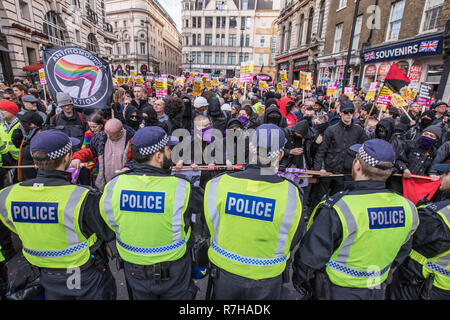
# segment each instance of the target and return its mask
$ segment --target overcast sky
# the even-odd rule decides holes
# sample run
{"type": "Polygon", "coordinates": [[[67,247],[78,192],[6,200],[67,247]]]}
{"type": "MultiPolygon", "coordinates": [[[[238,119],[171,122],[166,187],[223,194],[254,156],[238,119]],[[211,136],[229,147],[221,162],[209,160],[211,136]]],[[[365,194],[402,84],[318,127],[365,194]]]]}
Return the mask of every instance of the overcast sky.
{"type": "Polygon", "coordinates": [[[171,17],[175,22],[179,31],[181,32],[182,23],[181,22],[181,0],[158,0],[160,4],[164,7],[171,17]]]}

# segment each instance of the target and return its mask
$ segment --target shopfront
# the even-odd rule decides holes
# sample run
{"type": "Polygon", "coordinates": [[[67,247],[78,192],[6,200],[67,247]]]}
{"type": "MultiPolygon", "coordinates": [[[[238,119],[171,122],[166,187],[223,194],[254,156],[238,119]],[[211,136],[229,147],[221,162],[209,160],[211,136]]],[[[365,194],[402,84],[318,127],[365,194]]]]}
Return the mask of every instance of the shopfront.
{"type": "Polygon", "coordinates": [[[304,56],[306,57],[299,58],[294,60],[293,63],[293,80],[299,80],[300,78],[300,72],[312,72],[310,65],[308,56],[304,56]]]}
{"type": "Polygon", "coordinates": [[[442,33],[407,41],[403,41],[387,46],[381,46],[369,49],[364,51],[364,77],[362,82],[362,86],[366,91],[372,81],[384,81],[391,65],[394,61],[405,73],[410,79],[413,87],[417,87],[422,83],[432,84],[435,91],[440,82],[444,67],[444,62],[442,53],[443,45],[443,40],[442,33]]]}

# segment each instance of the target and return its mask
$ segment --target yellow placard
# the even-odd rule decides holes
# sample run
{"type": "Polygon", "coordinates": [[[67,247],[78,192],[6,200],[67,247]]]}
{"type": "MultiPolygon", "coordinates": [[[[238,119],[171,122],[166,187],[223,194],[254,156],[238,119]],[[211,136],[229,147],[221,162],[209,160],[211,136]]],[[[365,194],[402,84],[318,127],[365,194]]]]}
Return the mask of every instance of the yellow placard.
{"type": "Polygon", "coordinates": [[[135,80],[136,84],[141,84],[145,82],[143,77],[136,77],[135,80]]]}
{"type": "Polygon", "coordinates": [[[246,74],[251,74],[253,73],[254,65],[252,64],[242,64],[240,67],[240,73],[241,75],[246,74]]]}
{"type": "Polygon", "coordinates": [[[239,79],[235,77],[232,79],[232,83],[237,83],[239,79]]]}
{"type": "Polygon", "coordinates": [[[278,83],[277,86],[277,92],[281,92],[279,93],[283,92],[283,88],[281,83],[278,83]]]}
{"type": "Polygon", "coordinates": [[[206,81],[208,80],[208,77],[202,77],[203,84],[206,85],[206,81]]]}
{"type": "Polygon", "coordinates": [[[300,84],[300,81],[298,80],[294,80],[292,86],[295,88],[299,88],[300,84]]]}
{"type": "Polygon", "coordinates": [[[167,80],[156,80],[155,83],[155,89],[160,90],[166,90],[168,89],[168,85],[167,80]]]}
{"type": "Polygon", "coordinates": [[[197,97],[201,96],[203,88],[203,81],[196,80],[194,83],[193,91],[193,95],[197,97]]]}
{"type": "Polygon", "coordinates": [[[402,107],[406,107],[408,105],[406,101],[403,99],[402,95],[400,95],[396,93],[394,93],[390,102],[394,107],[398,108],[402,107]]]}
{"type": "Polygon", "coordinates": [[[212,81],[210,80],[206,80],[205,87],[209,90],[211,90],[213,87],[212,81]]]}
{"type": "Polygon", "coordinates": [[[39,72],[39,78],[40,80],[45,79],[45,73],[44,69],[40,69],[39,72]]]}
{"type": "Polygon", "coordinates": [[[244,83],[242,82],[238,82],[237,85],[238,88],[244,88],[244,83]]]}
{"type": "Polygon", "coordinates": [[[280,73],[280,80],[283,81],[287,81],[287,72],[284,72],[280,73]]]}
{"type": "Polygon", "coordinates": [[[268,85],[266,81],[264,81],[260,80],[259,83],[259,89],[268,89],[268,85]]]}
{"type": "Polygon", "coordinates": [[[132,76],[136,76],[137,74],[137,72],[135,71],[131,71],[130,74],[132,76]]]}
{"type": "Polygon", "coordinates": [[[227,81],[227,86],[231,86],[232,84],[232,80],[227,80],[226,83],[227,81]]]}
{"type": "Polygon", "coordinates": [[[218,87],[220,86],[219,78],[218,77],[214,77],[212,83],[213,86],[218,87]]]}

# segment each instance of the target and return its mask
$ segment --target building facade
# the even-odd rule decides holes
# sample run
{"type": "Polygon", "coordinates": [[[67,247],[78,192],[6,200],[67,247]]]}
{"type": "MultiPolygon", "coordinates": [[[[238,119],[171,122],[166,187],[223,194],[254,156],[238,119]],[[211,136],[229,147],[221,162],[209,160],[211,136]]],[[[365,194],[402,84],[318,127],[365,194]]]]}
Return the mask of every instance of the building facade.
{"type": "Polygon", "coordinates": [[[225,72],[227,79],[239,75],[240,63],[250,61],[254,62],[254,75],[264,75],[271,79],[275,76],[275,67],[273,59],[273,42],[276,37],[277,28],[273,23],[279,15],[279,0],[182,0],[182,11],[183,63],[183,71],[204,73],[219,74],[225,72]]]}
{"type": "MultiPolygon", "coordinates": [[[[443,34],[446,22],[450,17],[450,2],[443,0],[419,0],[415,1],[397,0],[376,1],[366,0],[360,0],[357,14],[349,67],[350,77],[349,84],[367,90],[372,81],[383,81],[393,61],[412,79],[417,87],[420,82],[432,84],[436,91],[441,82],[446,80],[442,76],[444,70],[443,49],[443,34]]],[[[331,2],[328,23],[329,32],[326,39],[324,55],[317,58],[319,69],[319,78],[318,85],[326,85],[326,81],[337,80],[342,86],[344,75],[344,71],[349,47],[355,7],[355,1],[345,0],[335,0],[331,2]]]]}
{"type": "Polygon", "coordinates": [[[278,42],[276,59],[278,78],[281,71],[288,72],[288,81],[299,80],[300,71],[311,72],[314,83],[317,77],[316,59],[323,54],[325,39],[328,27],[327,22],[329,14],[329,8],[332,0],[283,0],[281,6],[281,11],[278,20],[278,42]]]}
{"type": "Polygon", "coordinates": [[[118,71],[119,75],[132,72],[140,73],[146,71],[158,74],[165,74],[178,75],[181,71],[180,67],[181,63],[181,35],[175,23],[170,16],[157,0],[106,0],[107,21],[113,26],[118,40],[113,49],[113,67],[118,71]]]}
{"type": "Polygon", "coordinates": [[[16,78],[20,79],[27,77],[37,80],[37,71],[42,63],[41,52],[45,47],[54,46],[76,46],[84,48],[107,60],[111,56],[113,45],[115,41],[112,26],[106,22],[105,0],[1,0],[0,5],[0,80],[10,83],[16,78]]]}

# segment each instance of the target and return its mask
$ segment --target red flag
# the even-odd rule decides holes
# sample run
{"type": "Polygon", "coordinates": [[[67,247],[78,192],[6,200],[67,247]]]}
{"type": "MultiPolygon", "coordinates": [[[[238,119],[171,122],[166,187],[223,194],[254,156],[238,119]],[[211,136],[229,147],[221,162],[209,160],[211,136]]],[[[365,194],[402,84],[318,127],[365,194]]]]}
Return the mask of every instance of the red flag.
{"type": "Polygon", "coordinates": [[[397,66],[395,62],[391,65],[391,66],[388,73],[387,74],[385,80],[385,84],[391,89],[396,92],[400,92],[401,89],[406,86],[410,83],[410,80],[404,72],[397,66]]]}
{"type": "Polygon", "coordinates": [[[441,183],[441,179],[433,181],[427,179],[413,178],[403,178],[403,196],[411,201],[415,204],[421,199],[428,195],[427,199],[430,201],[439,188],[441,183]]]}

